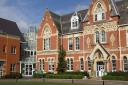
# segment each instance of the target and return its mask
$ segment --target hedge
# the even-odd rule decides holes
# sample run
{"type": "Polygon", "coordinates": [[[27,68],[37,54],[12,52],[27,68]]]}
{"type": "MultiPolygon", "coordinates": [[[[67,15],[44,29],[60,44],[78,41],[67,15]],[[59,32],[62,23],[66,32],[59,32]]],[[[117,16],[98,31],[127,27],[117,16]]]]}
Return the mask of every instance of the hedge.
{"type": "Polygon", "coordinates": [[[17,79],[22,78],[22,74],[17,72],[11,72],[11,73],[6,75],[1,78],[3,79],[17,79]]]}
{"type": "Polygon", "coordinates": [[[128,74],[128,72],[108,72],[107,75],[116,76],[127,76],[128,74]]]}
{"type": "Polygon", "coordinates": [[[102,79],[105,80],[119,80],[128,81],[128,72],[108,72],[107,75],[103,76],[102,79]]]}
{"type": "Polygon", "coordinates": [[[69,74],[74,75],[81,75],[89,77],[89,76],[88,72],[84,71],[86,72],[81,72],[77,71],[79,72],[70,72],[58,73],[59,74],[64,74],[71,75],[69,74]]]}
{"type": "Polygon", "coordinates": [[[52,78],[57,79],[81,79],[85,76],[89,77],[89,74],[86,72],[66,72],[62,73],[57,73],[59,74],[49,73],[44,74],[42,73],[34,73],[33,77],[36,78],[49,78],[54,79],[52,78]]]}
{"type": "Polygon", "coordinates": [[[69,74],[71,75],[66,74],[60,75],[62,74],[48,74],[47,73],[46,78],[55,79],[82,79],[83,77],[83,75],[73,75],[69,74]]]}
{"type": "Polygon", "coordinates": [[[103,76],[102,79],[105,80],[125,80],[124,76],[114,76],[106,75],[108,76],[103,76]]]}

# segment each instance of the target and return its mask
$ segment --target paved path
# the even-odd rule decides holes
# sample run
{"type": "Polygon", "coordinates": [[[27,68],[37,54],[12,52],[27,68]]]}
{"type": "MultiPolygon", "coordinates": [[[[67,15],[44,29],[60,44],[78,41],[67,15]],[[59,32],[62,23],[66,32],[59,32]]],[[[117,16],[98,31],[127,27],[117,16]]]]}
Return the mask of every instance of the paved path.
{"type": "MultiPolygon", "coordinates": [[[[19,79],[18,81],[15,79],[1,79],[0,82],[20,82],[24,81],[29,82],[52,82],[65,83],[74,83],[83,84],[96,85],[103,85],[103,80],[90,80],[76,79],[71,80],[73,79],[19,79]]],[[[128,85],[128,81],[117,81],[105,80],[104,83],[104,85],[128,85]]]]}

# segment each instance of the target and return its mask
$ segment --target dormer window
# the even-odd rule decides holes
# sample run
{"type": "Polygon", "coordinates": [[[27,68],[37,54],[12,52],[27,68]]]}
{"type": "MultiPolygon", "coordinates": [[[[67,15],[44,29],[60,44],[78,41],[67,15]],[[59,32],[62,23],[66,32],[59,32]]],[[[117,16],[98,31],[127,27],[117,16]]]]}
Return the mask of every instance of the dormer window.
{"type": "Polygon", "coordinates": [[[71,20],[71,29],[78,29],[79,25],[79,18],[76,12],[72,17],[71,20]]]}
{"type": "Polygon", "coordinates": [[[101,3],[97,4],[97,6],[95,10],[94,11],[94,21],[100,21],[105,19],[105,13],[103,8],[101,4],[99,4],[101,3]]]}

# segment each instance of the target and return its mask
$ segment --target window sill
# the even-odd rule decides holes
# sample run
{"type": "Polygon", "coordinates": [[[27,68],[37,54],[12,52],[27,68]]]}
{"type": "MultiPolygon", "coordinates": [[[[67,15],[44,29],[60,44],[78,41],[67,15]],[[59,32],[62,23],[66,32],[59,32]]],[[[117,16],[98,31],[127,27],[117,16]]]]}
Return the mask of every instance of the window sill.
{"type": "Polygon", "coordinates": [[[84,72],[84,70],[80,70],[80,72],[84,72]]]}
{"type": "MultiPolygon", "coordinates": [[[[100,44],[105,45],[109,43],[106,42],[100,42],[100,44]]],[[[93,46],[99,44],[97,43],[92,43],[91,45],[93,46]]]]}
{"type": "Polygon", "coordinates": [[[73,72],[73,70],[67,70],[67,72],[73,72]]]}
{"type": "Polygon", "coordinates": [[[69,50],[67,51],[72,52],[74,50],[69,50]]]}
{"type": "Polygon", "coordinates": [[[101,20],[94,21],[93,20],[94,24],[104,23],[105,21],[105,19],[101,20]]]}
{"type": "Polygon", "coordinates": [[[81,50],[74,50],[78,52],[81,50]]]}

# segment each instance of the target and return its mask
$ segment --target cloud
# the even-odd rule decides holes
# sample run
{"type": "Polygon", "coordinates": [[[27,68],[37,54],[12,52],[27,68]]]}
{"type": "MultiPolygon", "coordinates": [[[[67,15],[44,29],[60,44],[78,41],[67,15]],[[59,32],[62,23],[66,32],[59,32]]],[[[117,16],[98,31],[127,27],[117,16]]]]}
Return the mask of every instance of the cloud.
{"type": "Polygon", "coordinates": [[[8,5],[9,0],[1,0],[0,7],[0,18],[9,19],[7,20],[15,21],[18,25],[21,31],[24,32],[27,30],[28,26],[29,22],[28,24],[28,20],[26,16],[22,13],[18,7],[10,5],[8,5]]]}
{"type": "Polygon", "coordinates": [[[88,5],[83,4],[85,5],[78,4],[77,6],[76,4],[75,10],[77,11],[85,9],[89,8],[88,7],[88,5]]]}

